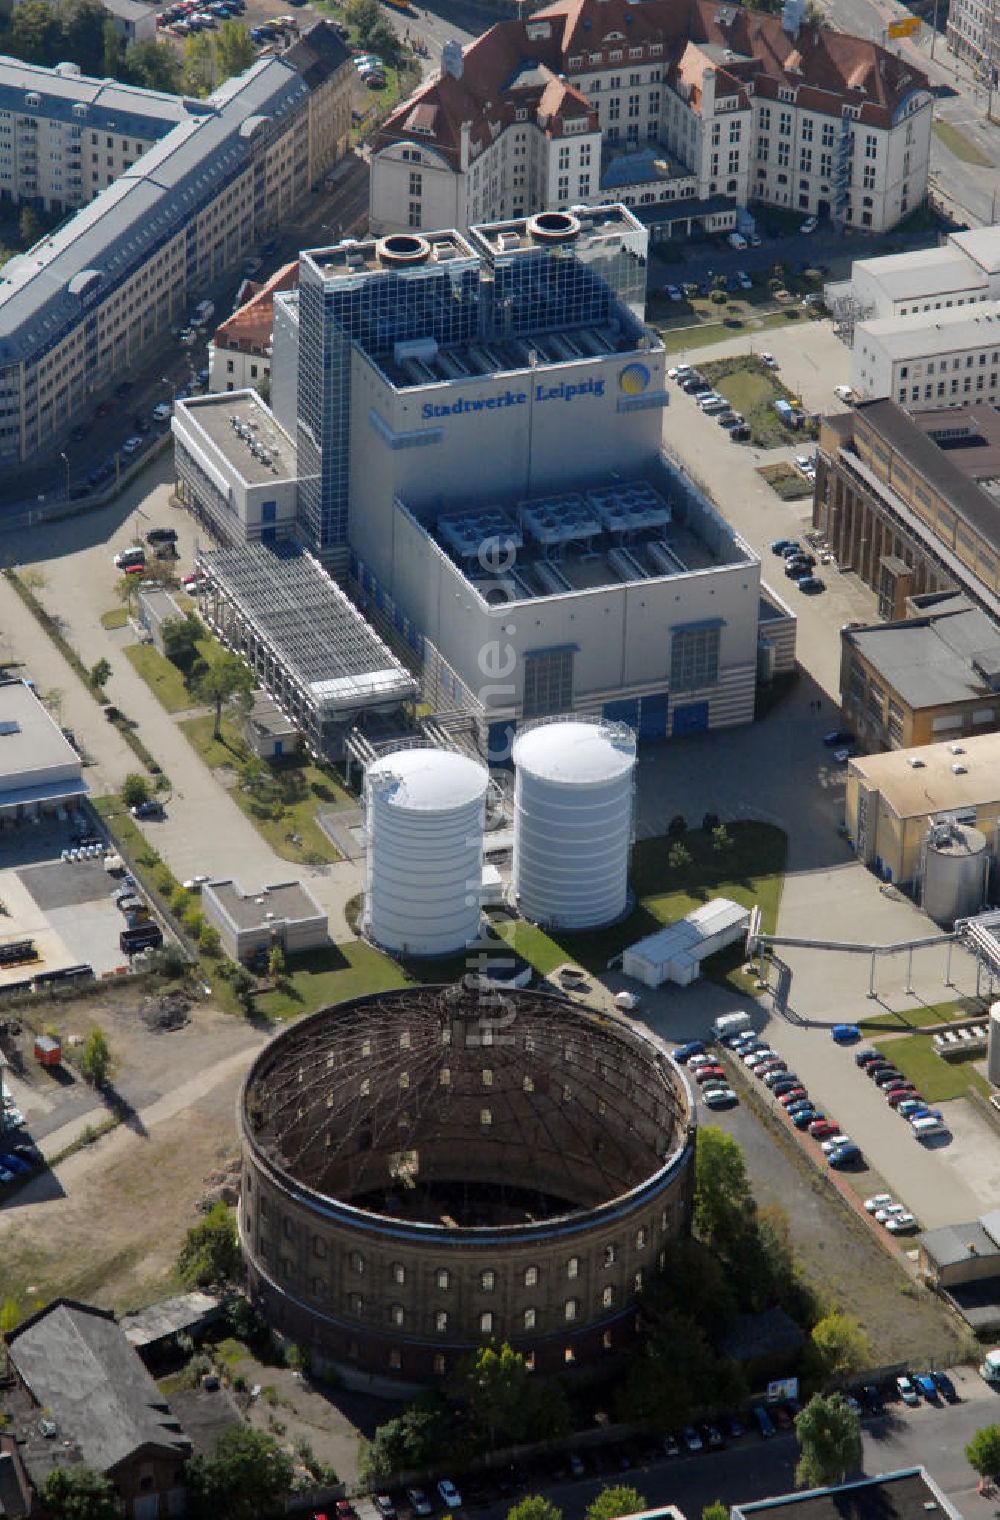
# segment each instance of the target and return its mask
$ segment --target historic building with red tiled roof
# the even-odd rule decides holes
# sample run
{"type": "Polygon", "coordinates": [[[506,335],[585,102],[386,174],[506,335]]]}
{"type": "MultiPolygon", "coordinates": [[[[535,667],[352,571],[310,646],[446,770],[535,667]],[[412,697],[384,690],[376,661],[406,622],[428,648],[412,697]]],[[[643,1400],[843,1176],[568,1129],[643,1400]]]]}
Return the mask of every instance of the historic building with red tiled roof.
{"type": "Polygon", "coordinates": [[[523,20],[502,21],[462,50],[454,43],[445,48],[441,71],[395,109],[374,140],[371,168],[371,221],[374,232],[474,223],[582,204],[622,200],[660,232],[735,225],[736,209],[756,202],[873,231],[889,229],[922,202],[926,192],[933,104],[926,77],[907,58],[872,42],[802,20],[802,0],[788,0],[782,15],[767,15],[720,0],[558,0],[523,20]]]}

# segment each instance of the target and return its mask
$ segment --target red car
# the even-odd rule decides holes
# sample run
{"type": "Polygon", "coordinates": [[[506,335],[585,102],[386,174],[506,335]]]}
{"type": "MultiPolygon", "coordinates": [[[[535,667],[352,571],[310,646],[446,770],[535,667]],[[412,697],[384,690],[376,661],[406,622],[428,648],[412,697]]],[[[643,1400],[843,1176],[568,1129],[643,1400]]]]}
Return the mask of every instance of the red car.
{"type": "Polygon", "coordinates": [[[805,1089],[800,1086],[796,1086],[780,1096],[778,1100],[781,1105],[786,1108],[807,1096],[805,1089]]]}
{"type": "Polygon", "coordinates": [[[911,1099],[918,1102],[923,1102],[921,1095],[911,1086],[891,1092],[887,1098],[889,1105],[894,1108],[907,1099],[911,1099]]]}
{"type": "Polygon", "coordinates": [[[816,1121],[809,1126],[809,1132],[814,1138],[822,1139],[839,1132],[839,1126],[832,1121],[826,1119],[824,1120],[816,1121]]]}
{"type": "Polygon", "coordinates": [[[725,1071],[721,1066],[715,1065],[699,1068],[694,1074],[696,1082],[701,1085],[709,1081],[715,1081],[725,1077],[725,1071]]]}

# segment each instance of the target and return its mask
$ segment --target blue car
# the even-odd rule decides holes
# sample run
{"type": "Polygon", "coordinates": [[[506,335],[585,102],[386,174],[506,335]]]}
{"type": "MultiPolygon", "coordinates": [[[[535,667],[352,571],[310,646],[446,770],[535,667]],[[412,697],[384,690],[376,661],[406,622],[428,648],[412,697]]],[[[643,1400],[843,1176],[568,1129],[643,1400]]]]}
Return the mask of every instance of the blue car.
{"type": "Polygon", "coordinates": [[[856,1043],[861,1037],[861,1030],[856,1024],[838,1023],[833,1026],[831,1033],[834,1042],[843,1045],[856,1043]]]}
{"type": "Polygon", "coordinates": [[[913,1374],[912,1379],[918,1390],[928,1402],[939,1403],[939,1389],[933,1377],[928,1374],[913,1374]]]}
{"type": "Polygon", "coordinates": [[[814,1106],[811,1100],[807,1097],[798,1099],[786,1108],[786,1112],[793,1117],[798,1113],[807,1109],[814,1110],[814,1106]]]}
{"type": "Polygon", "coordinates": [[[752,1415],[762,1439],[769,1439],[776,1434],[775,1426],[767,1410],[761,1405],[753,1406],[752,1415]]]}
{"type": "Polygon", "coordinates": [[[0,1154],[0,1166],[7,1170],[16,1174],[28,1174],[32,1169],[30,1165],[20,1157],[9,1154],[0,1154]]]}
{"type": "Polygon", "coordinates": [[[771,545],[771,552],[776,556],[783,556],[787,551],[798,547],[795,541],[784,539],[775,540],[771,545]]]}
{"type": "Polygon", "coordinates": [[[941,1111],[924,1106],[920,1106],[906,1115],[909,1120],[928,1118],[933,1118],[943,1122],[943,1115],[941,1111]]]}
{"type": "Polygon", "coordinates": [[[673,1052],[674,1059],[683,1065],[694,1056],[705,1054],[706,1047],[703,1041],[695,1040],[676,1047],[673,1052]]]}
{"type": "Polygon", "coordinates": [[[846,1169],[859,1164],[863,1158],[859,1147],[853,1144],[846,1144],[827,1156],[829,1166],[835,1169],[846,1169]]]}
{"type": "Polygon", "coordinates": [[[793,1117],[792,1121],[794,1125],[798,1130],[803,1131],[807,1129],[809,1125],[819,1119],[819,1116],[815,1110],[810,1107],[797,1112],[793,1117]]]}

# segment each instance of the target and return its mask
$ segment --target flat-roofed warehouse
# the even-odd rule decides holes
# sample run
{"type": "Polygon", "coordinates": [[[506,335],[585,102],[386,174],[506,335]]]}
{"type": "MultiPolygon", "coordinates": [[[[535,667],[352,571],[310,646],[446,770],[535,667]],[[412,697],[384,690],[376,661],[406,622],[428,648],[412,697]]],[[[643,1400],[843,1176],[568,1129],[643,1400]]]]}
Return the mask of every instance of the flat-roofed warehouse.
{"type": "Polygon", "coordinates": [[[81,773],[81,759],[30,687],[21,680],[0,681],[0,821],[33,817],[82,800],[89,792],[81,773]]]}
{"type": "Polygon", "coordinates": [[[253,545],[201,551],[197,560],[207,579],[202,600],[202,612],[223,641],[246,659],[258,683],[305,735],[307,744],[316,754],[339,759],[347,733],[367,713],[390,714],[416,695],[417,683],[313,557],[288,544],[275,546],[253,545]]]}
{"type": "Polygon", "coordinates": [[[991,854],[995,851],[996,827],[1000,817],[1000,733],[989,734],[855,758],[848,762],[845,804],[846,829],[859,858],[896,882],[911,882],[919,873],[921,849],[931,819],[970,825],[985,834],[991,854]]]}

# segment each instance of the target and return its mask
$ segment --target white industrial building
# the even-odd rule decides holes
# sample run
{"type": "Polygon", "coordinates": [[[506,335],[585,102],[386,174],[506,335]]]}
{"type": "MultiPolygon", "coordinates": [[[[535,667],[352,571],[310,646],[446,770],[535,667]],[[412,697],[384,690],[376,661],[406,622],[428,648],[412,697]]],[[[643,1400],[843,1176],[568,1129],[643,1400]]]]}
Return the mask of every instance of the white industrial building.
{"type": "Polygon", "coordinates": [[[284,954],[291,955],[325,947],[329,938],[327,916],[305,885],[298,880],[268,885],[256,891],[246,891],[231,879],[219,879],[206,884],[202,889],[201,902],[206,921],[217,929],[225,953],[233,960],[246,962],[280,947],[284,954]]]}
{"type": "Polygon", "coordinates": [[[858,322],[888,318],[923,316],[1000,300],[1000,224],[951,234],[941,246],[853,261],[850,280],[827,284],[824,297],[834,314],[858,322]]]}
{"type": "MultiPolygon", "coordinates": [[[[761,600],[760,561],[689,478],[661,452],[661,414],[668,401],[663,344],[635,315],[643,309],[647,238],[636,218],[620,206],[452,231],[344,243],[301,253],[296,316],[275,348],[296,363],[297,537],[334,573],[345,576],[361,608],[418,672],[424,699],[440,710],[462,708],[495,758],[508,753],[512,733],[528,719],[569,711],[626,723],[647,739],[748,722],[753,717],[758,645],[765,632],[780,671],[794,665],[793,615],[761,600]]],[[[177,472],[185,496],[230,543],[257,537],[246,498],[247,444],[229,419],[234,396],[181,403],[175,421],[177,472]]],[[[254,396],[254,416],[284,435],[272,413],[254,396]]]]}
{"type": "Polygon", "coordinates": [[[282,428],[255,389],[195,397],[175,404],[172,426],[178,445],[176,451],[178,494],[192,505],[222,543],[272,542],[289,537],[295,526],[298,491],[295,442],[282,428]]]}
{"type": "Polygon", "coordinates": [[[910,411],[996,401],[1000,395],[1000,303],[992,301],[924,314],[882,318],[858,323],[854,330],[852,386],[860,399],[890,398],[910,411]]]}
{"type": "Polygon", "coordinates": [[[67,807],[72,808],[88,796],[88,787],[82,776],[82,761],[29,685],[19,679],[0,680],[0,823],[29,819],[67,807]]]}
{"type": "Polygon", "coordinates": [[[733,222],[737,209],[758,202],[878,232],[893,226],[926,196],[933,103],[926,77],[911,61],[871,41],[806,21],[804,0],[786,0],[780,16],[704,0],[558,0],[520,19],[501,21],[465,48],[446,44],[440,73],[431,76],[387,118],[375,139],[371,162],[371,228],[377,232],[452,226],[621,199],[664,234],[733,222]]]}
{"type": "Polygon", "coordinates": [[[751,912],[740,904],[725,898],[713,898],[681,919],[658,930],[625,950],[622,961],[622,972],[650,987],[657,987],[668,981],[681,985],[689,985],[700,976],[702,961],[747,936],[751,912]]]}

